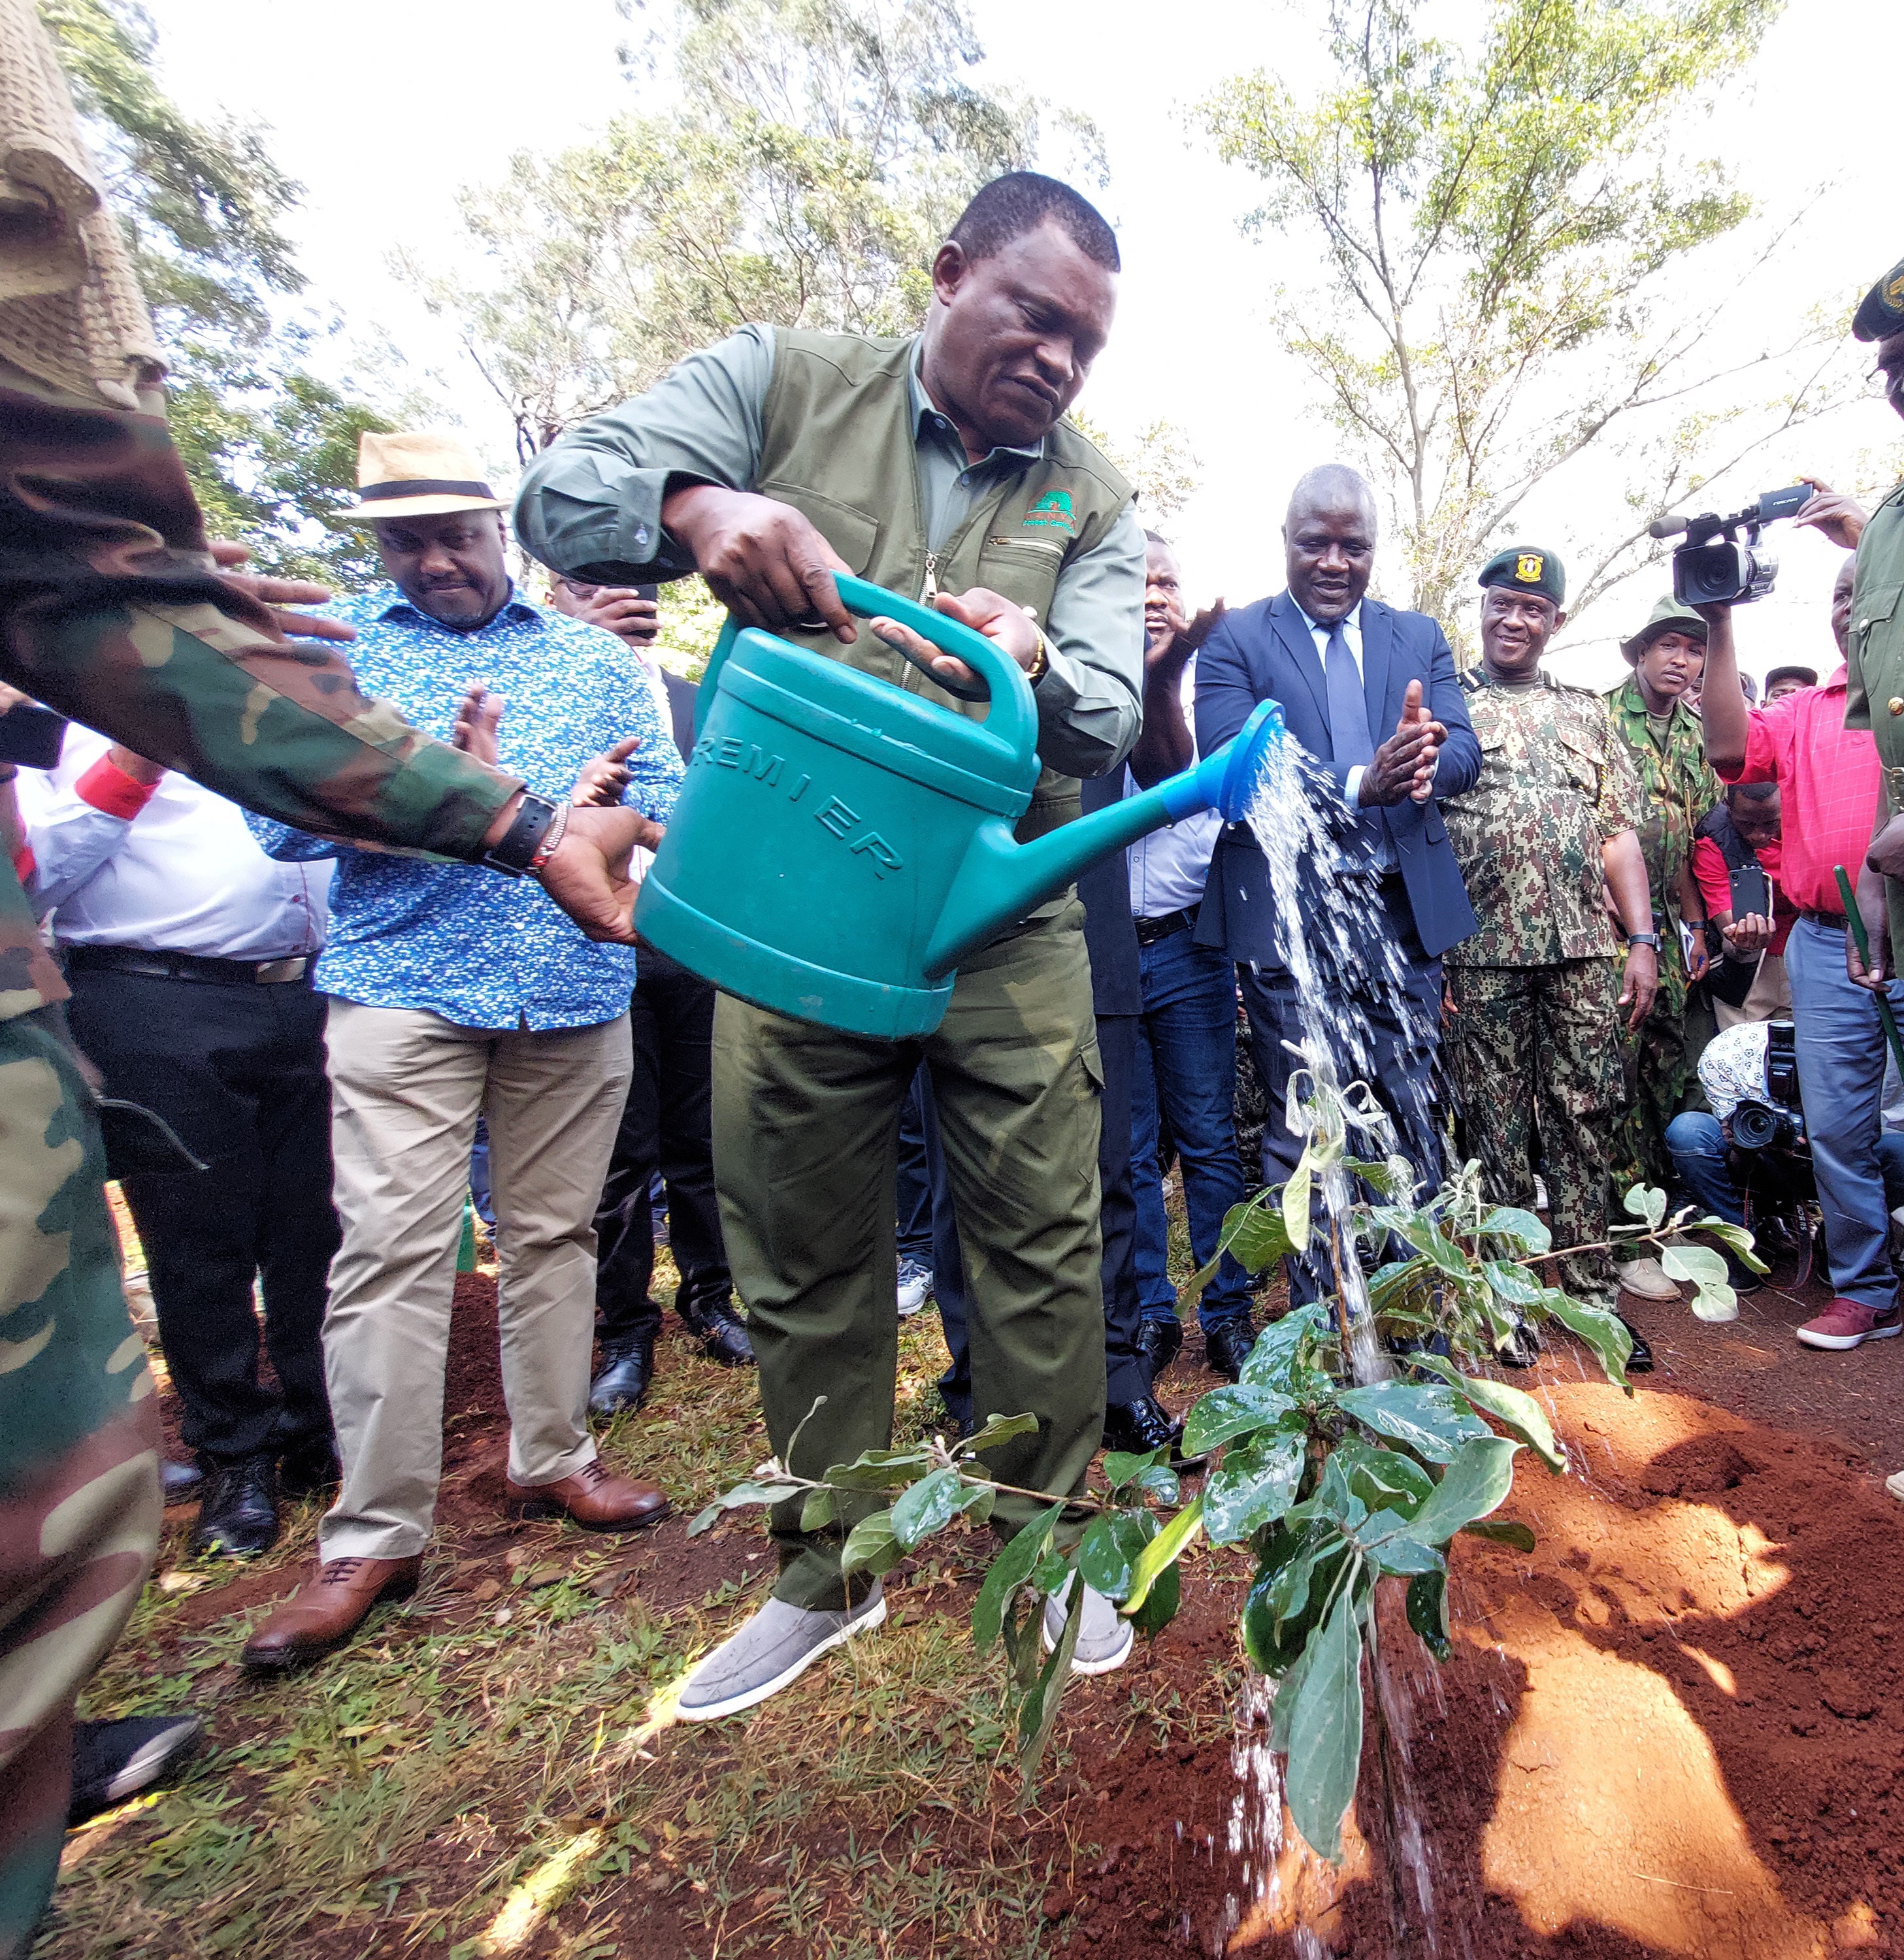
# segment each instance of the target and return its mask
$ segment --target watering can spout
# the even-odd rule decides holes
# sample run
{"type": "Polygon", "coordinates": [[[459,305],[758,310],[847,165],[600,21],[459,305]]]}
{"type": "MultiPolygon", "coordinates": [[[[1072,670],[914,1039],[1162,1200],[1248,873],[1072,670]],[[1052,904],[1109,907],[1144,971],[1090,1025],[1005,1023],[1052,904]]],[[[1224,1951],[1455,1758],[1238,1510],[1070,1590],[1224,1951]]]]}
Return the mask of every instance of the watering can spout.
{"type": "Polygon", "coordinates": [[[1234,738],[1187,771],[1105,809],[1091,813],[1023,845],[989,828],[974,835],[926,953],[923,970],[935,980],[956,968],[965,956],[1071,883],[1087,867],[1164,825],[1214,807],[1229,822],[1242,821],[1267,754],[1284,739],[1284,724],[1279,703],[1259,702],[1234,738]]]}

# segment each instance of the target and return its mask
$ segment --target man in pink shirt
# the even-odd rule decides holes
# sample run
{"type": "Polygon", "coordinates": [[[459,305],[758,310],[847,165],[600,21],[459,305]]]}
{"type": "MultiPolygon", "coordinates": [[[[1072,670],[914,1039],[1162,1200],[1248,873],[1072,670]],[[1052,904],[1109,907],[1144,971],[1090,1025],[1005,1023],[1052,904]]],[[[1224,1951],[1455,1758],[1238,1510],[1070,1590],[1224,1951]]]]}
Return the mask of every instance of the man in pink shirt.
{"type": "MultiPolygon", "coordinates": [[[[1877,1153],[1885,1048],[1874,994],[1851,982],[1845,961],[1846,918],[1834,873],[1841,864],[1855,877],[1869,845],[1881,784],[1879,756],[1871,734],[1844,727],[1853,564],[1848,558],[1834,588],[1831,622],[1842,660],[1822,686],[1788,694],[1762,709],[1749,708],[1737,686],[1730,607],[1701,608],[1710,625],[1704,705],[1708,755],[1717,774],[1727,783],[1776,781],[1782,797],[1782,883],[1799,913],[1785,947],[1785,966],[1792,1000],[1801,1093],[1827,1241],[1834,1298],[1824,1312],[1797,1330],[1801,1344],[1842,1350],[1899,1333],[1898,1281],[1888,1255],[1889,1220],[1877,1153]]],[[[1825,492],[1801,518],[1830,534],[1841,500],[1825,492]]],[[[1893,1001],[1904,1007],[1904,992],[1892,985],[1893,1001]]]]}

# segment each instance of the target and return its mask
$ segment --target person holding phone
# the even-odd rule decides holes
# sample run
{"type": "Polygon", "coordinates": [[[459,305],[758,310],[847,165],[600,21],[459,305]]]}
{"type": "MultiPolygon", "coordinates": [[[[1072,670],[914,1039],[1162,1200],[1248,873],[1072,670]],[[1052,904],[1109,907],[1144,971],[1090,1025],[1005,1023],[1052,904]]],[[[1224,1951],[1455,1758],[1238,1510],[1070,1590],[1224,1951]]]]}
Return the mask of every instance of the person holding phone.
{"type": "Polygon", "coordinates": [[[1791,997],[1783,960],[1786,942],[1798,913],[1785,888],[1781,876],[1782,799],[1775,782],[1731,785],[1724,800],[1702,819],[1695,833],[1691,867],[1718,943],[1705,978],[1718,1029],[1789,1013],[1791,997]]]}

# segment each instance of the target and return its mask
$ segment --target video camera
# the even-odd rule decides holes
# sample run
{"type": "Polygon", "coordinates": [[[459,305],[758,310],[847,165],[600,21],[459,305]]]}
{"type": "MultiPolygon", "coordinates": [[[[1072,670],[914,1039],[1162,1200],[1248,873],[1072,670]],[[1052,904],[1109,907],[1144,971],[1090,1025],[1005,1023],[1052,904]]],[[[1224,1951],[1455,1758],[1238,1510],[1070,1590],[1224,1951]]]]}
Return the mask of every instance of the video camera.
{"type": "Polygon", "coordinates": [[[1768,1023],[1765,1059],[1766,1099],[1742,1099],[1734,1109],[1730,1120],[1732,1141],[1737,1151],[1758,1157],[1770,1152],[1809,1157],[1801,1103],[1795,1050],[1795,1026],[1788,1021],[1768,1023]]]}
{"type": "Polygon", "coordinates": [[[1648,536],[1661,539],[1683,534],[1687,540],[1673,553],[1673,587],[1675,600],[1686,606],[1746,603],[1762,598],[1772,590],[1778,570],[1776,559],[1756,549],[1764,524],[1797,515],[1816,494],[1810,485],[1801,483],[1759,497],[1754,504],[1727,517],[1715,514],[1659,518],[1648,526],[1648,536]]]}

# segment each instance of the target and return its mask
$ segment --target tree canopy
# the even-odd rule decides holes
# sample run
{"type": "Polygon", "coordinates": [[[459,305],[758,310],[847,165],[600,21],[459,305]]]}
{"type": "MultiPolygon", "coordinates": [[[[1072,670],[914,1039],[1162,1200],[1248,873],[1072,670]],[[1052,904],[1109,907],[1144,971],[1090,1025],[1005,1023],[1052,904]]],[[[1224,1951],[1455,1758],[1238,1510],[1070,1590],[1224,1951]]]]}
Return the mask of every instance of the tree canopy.
{"type": "Polygon", "coordinates": [[[1268,192],[1251,230],[1320,245],[1320,278],[1282,293],[1278,323],[1287,345],[1320,384],[1328,415],[1394,495],[1415,604],[1451,624],[1454,598],[1545,479],[1591,449],[1635,443],[1626,480],[1645,481],[1616,530],[1584,553],[1571,600],[1576,609],[1645,561],[1646,521],[1840,396],[1829,342],[1838,323],[1810,322],[1778,346],[1728,357],[1715,330],[1740,275],[1702,284],[1700,256],[1737,231],[1753,208],[1718,163],[1686,154],[1695,113],[1750,61],[1783,0],[1493,0],[1480,36],[1460,46],[1425,33],[1419,0],[1332,0],[1327,18],[1332,84],[1306,95],[1265,72],[1229,81],[1203,104],[1202,119],[1222,155],[1260,176],[1268,192]]]}
{"type": "MultiPolygon", "coordinates": [[[[604,135],[549,158],[518,154],[501,185],[465,193],[463,218],[492,271],[479,285],[441,278],[413,263],[416,282],[462,326],[470,351],[511,413],[525,459],[579,417],[647,386],[685,352],[751,320],[876,333],[911,331],[928,302],[931,253],[973,191],[994,174],[1029,164],[1037,146],[1040,106],[966,80],[982,56],[960,0],[681,0],[657,45],[678,84],[678,105],[665,115],[619,117],[604,135]]],[[[1072,118],[1064,126],[1091,149],[1093,132],[1072,118]]]]}

